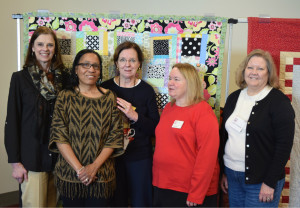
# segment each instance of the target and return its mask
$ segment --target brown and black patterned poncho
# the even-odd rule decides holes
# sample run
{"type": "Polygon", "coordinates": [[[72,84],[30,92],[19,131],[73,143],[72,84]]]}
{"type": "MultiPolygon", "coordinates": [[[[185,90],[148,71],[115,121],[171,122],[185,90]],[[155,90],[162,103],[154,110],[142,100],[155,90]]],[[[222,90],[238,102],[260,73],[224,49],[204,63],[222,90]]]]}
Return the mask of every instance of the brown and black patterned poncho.
{"type": "Polygon", "coordinates": [[[116,99],[115,95],[110,90],[100,98],[88,98],[77,92],[65,90],[58,95],[53,115],[50,140],[49,149],[55,152],[59,152],[55,143],[69,143],[77,157],[83,166],[93,163],[104,147],[115,149],[111,157],[107,159],[97,172],[97,180],[87,187],[76,177],[76,172],[67,162],[60,153],[55,167],[56,183],[58,189],[61,195],[72,198],[74,197],[85,198],[90,194],[90,197],[105,198],[112,196],[115,186],[115,171],[112,157],[118,156],[123,153],[123,130],[120,112],[117,108],[116,99]]]}

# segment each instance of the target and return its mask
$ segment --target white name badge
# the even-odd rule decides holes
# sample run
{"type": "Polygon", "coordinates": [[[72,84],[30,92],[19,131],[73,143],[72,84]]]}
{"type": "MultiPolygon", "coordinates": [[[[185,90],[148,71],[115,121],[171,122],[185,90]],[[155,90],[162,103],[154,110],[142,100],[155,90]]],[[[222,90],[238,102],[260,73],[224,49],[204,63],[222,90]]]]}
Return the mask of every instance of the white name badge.
{"type": "Polygon", "coordinates": [[[172,128],[174,128],[181,129],[182,125],[183,125],[184,121],[175,120],[172,126],[172,128]]]}
{"type": "Polygon", "coordinates": [[[236,116],[232,121],[231,123],[230,121],[230,126],[234,129],[239,132],[243,131],[242,130],[246,125],[246,121],[245,121],[242,119],[236,116]]]}

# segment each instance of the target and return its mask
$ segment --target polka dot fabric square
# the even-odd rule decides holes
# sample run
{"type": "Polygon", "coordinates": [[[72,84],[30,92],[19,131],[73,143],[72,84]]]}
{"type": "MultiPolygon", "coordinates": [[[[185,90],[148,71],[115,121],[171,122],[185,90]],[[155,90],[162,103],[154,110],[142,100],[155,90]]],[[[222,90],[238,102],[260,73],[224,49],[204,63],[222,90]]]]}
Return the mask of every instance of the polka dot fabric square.
{"type": "Polygon", "coordinates": [[[200,56],[200,49],[201,39],[199,38],[187,38],[187,37],[182,39],[182,47],[181,56],[200,56]]]}

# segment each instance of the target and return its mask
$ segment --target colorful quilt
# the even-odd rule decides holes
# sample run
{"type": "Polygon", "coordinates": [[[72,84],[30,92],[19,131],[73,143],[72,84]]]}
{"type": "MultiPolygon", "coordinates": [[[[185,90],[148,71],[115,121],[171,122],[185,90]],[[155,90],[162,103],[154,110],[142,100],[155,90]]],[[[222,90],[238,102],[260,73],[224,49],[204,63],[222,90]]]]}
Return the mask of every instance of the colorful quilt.
{"type": "Polygon", "coordinates": [[[297,83],[299,83],[299,78],[298,74],[300,62],[300,19],[293,19],[271,18],[267,19],[250,17],[248,19],[248,52],[258,48],[269,51],[271,54],[277,67],[282,91],[291,99],[296,115],[296,131],[294,139],[294,143],[291,155],[291,158],[288,162],[286,168],[286,182],[282,194],[280,202],[280,207],[298,207],[300,203],[300,176],[299,172],[300,168],[300,147],[299,142],[300,138],[299,113],[299,88],[297,83]]]}
{"type": "Polygon", "coordinates": [[[154,87],[157,94],[157,104],[161,110],[169,100],[167,89],[168,75],[173,64],[180,62],[187,62],[195,66],[204,81],[205,88],[204,93],[205,97],[214,110],[217,116],[219,117],[222,70],[225,37],[227,26],[227,18],[215,17],[202,17],[162,16],[146,15],[148,16],[126,14],[120,15],[60,13],[48,13],[44,14],[34,13],[23,13],[24,25],[24,40],[25,46],[28,46],[28,42],[35,29],[39,26],[47,26],[53,29],[58,37],[65,65],[71,67],[72,62],[77,52],[85,48],[93,49],[99,53],[103,59],[103,74],[104,80],[111,78],[115,75],[115,71],[112,56],[117,45],[127,40],[136,42],[142,49],[145,56],[145,61],[139,76],[154,87]]]}

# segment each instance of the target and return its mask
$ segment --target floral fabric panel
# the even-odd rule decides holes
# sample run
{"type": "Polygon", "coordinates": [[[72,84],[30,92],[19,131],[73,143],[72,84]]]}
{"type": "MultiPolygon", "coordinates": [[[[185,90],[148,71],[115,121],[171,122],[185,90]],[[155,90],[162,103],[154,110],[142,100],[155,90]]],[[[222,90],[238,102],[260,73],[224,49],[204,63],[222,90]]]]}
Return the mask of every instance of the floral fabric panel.
{"type": "Polygon", "coordinates": [[[57,13],[49,13],[45,14],[35,13],[23,13],[24,23],[24,42],[27,47],[31,36],[35,29],[40,26],[47,26],[51,28],[56,32],[61,50],[64,62],[67,67],[71,67],[76,53],[83,49],[87,48],[95,50],[102,56],[103,62],[103,76],[104,80],[108,79],[116,75],[114,64],[112,60],[115,48],[121,43],[125,41],[132,41],[137,43],[141,48],[145,56],[145,60],[142,66],[142,70],[138,71],[138,76],[153,86],[156,92],[158,105],[161,111],[167,102],[169,102],[167,87],[169,73],[175,63],[182,62],[186,62],[195,66],[203,80],[204,90],[204,97],[215,111],[216,114],[219,118],[219,106],[222,75],[222,69],[225,37],[227,25],[227,18],[217,17],[200,17],[194,16],[190,17],[176,16],[158,16],[150,15],[146,16],[125,14],[121,15],[95,14],[57,13]]]}

